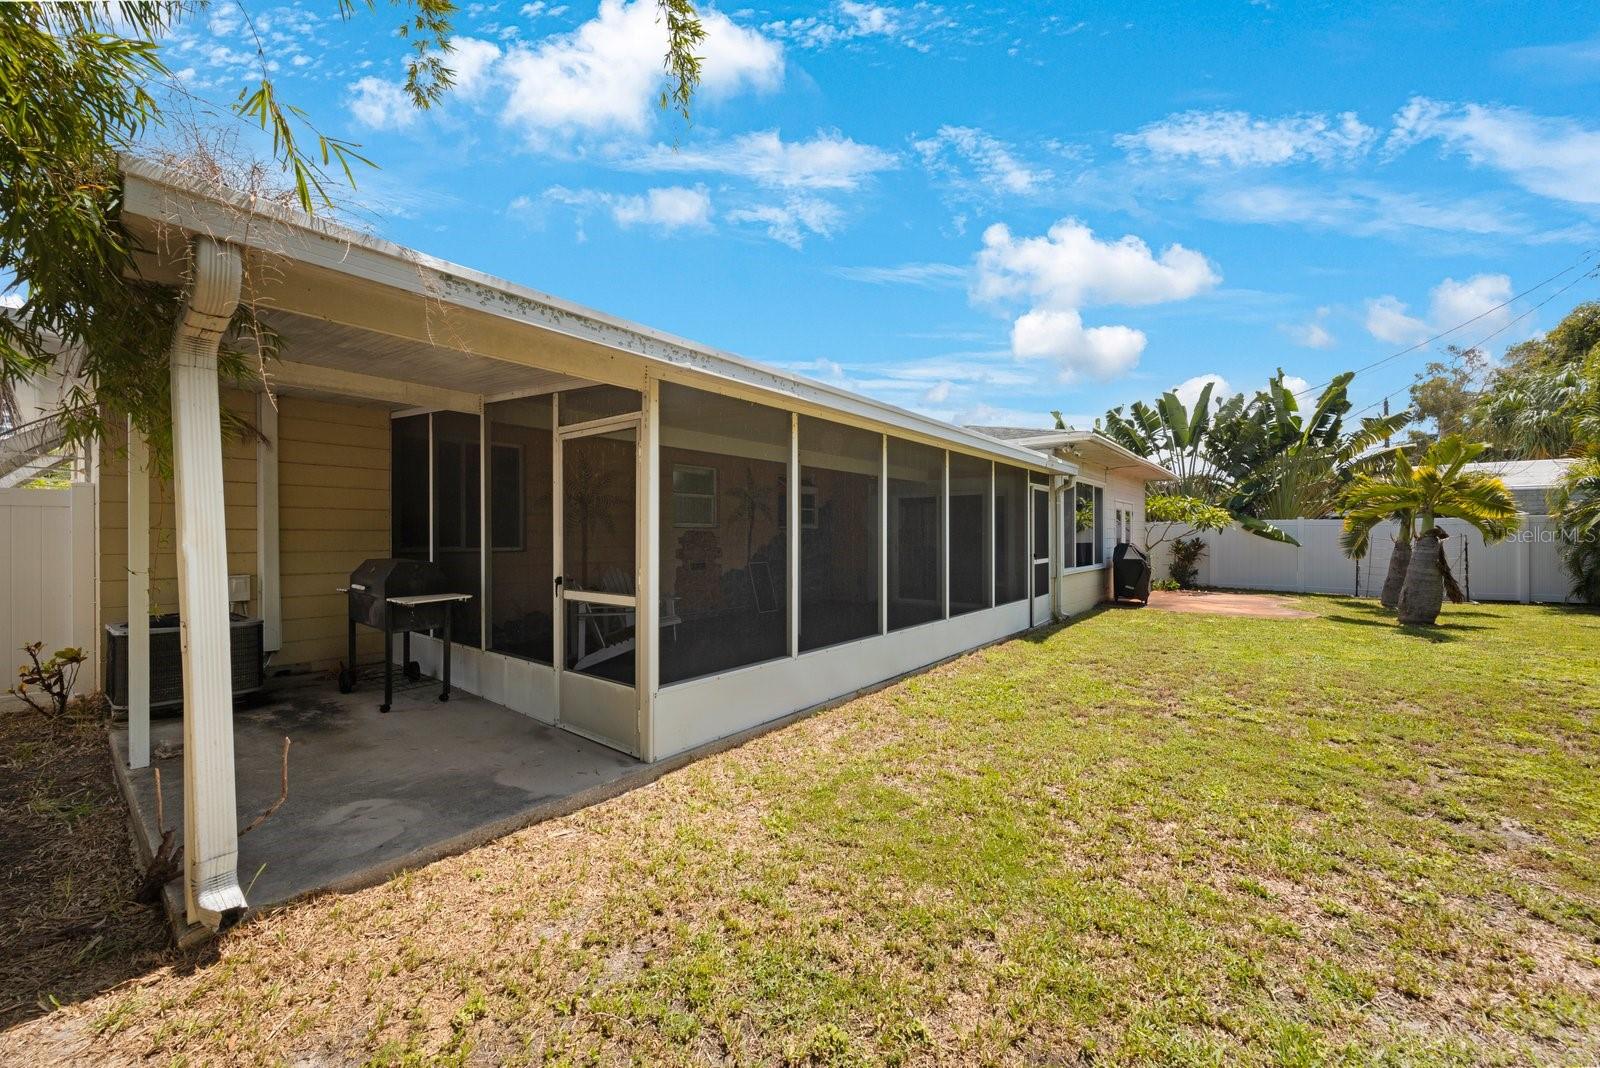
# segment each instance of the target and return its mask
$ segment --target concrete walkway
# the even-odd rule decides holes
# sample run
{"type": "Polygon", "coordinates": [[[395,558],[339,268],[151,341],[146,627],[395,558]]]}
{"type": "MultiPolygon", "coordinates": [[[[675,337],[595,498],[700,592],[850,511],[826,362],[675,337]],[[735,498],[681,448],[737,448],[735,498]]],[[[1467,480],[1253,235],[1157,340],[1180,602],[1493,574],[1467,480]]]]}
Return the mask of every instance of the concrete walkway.
{"type": "MultiPolygon", "coordinates": [[[[239,821],[242,828],[279,796],[282,738],[291,738],[288,799],[277,814],[240,840],[239,875],[253,909],[281,903],[322,889],[346,890],[372,884],[398,870],[457,852],[530,823],[591,804],[653,777],[652,769],[623,754],[458,690],[447,704],[436,701],[437,683],[428,680],[396,692],[392,713],[380,714],[371,688],[345,697],[330,686],[283,690],[259,706],[235,712],[235,738],[239,821]]],[[[182,827],[182,719],[174,717],[152,721],[152,768],[128,771],[126,727],[112,730],[114,758],[146,856],[159,842],[153,768],[160,768],[167,827],[182,827]]],[[[175,880],[168,888],[169,903],[181,885],[175,880]]]]}

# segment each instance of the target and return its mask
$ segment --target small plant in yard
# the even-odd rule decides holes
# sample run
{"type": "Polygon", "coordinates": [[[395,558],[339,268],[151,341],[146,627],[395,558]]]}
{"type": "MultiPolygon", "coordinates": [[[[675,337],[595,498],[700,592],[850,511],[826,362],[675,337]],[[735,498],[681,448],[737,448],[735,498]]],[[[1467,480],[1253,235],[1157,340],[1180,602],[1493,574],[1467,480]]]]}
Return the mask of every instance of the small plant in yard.
{"type": "Polygon", "coordinates": [[[1171,592],[1177,591],[1182,588],[1179,582],[1171,577],[1154,580],[1151,584],[1152,589],[1157,590],[1171,592]]]}
{"type": "MultiPolygon", "coordinates": [[[[1234,521],[1228,510],[1193,497],[1168,494],[1153,494],[1146,498],[1147,551],[1153,553],[1160,546],[1170,541],[1172,558],[1169,570],[1174,588],[1194,586],[1198,575],[1196,564],[1205,547],[1204,541],[1195,535],[1205,531],[1223,531],[1234,521]]],[[[1158,584],[1155,588],[1169,588],[1158,584]]]]}
{"type": "Polygon", "coordinates": [[[70,647],[59,649],[46,660],[40,657],[44,642],[40,641],[24,646],[23,650],[30,662],[18,668],[18,682],[7,691],[24,701],[40,714],[54,721],[66,720],[79,669],[87,658],[82,648],[70,647]]]}
{"type": "Polygon", "coordinates": [[[1198,584],[1198,561],[1206,549],[1206,544],[1200,537],[1176,539],[1172,542],[1170,572],[1172,581],[1180,588],[1192,588],[1198,584]]]}

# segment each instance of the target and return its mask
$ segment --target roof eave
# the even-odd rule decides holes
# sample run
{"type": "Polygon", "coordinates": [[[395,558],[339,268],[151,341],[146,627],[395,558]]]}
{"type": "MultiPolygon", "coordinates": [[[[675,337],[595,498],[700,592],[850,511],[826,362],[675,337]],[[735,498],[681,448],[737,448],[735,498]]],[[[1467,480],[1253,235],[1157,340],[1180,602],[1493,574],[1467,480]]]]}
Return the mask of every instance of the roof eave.
{"type": "Polygon", "coordinates": [[[123,156],[124,212],[132,215],[363,278],[467,309],[562,333],[644,358],[723,378],[778,397],[786,396],[1018,463],[1073,475],[1077,466],[1016,442],[1006,442],[822,382],[769,368],[739,356],[638,324],[466,267],[289,208],[253,201],[242,193],[217,188],[137,158],[123,156]]]}
{"type": "Polygon", "coordinates": [[[1146,481],[1176,481],[1178,476],[1167,468],[1135,453],[1106,436],[1090,431],[1067,430],[1050,432],[1027,438],[1017,439],[1018,443],[1033,448],[1056,448],[1082,443],[1091,443],[1096,447],[1107,451],[1120,458],[1123,462],[1116,465],[1106,465],[1108,470],[1136,470],[1142,472],[1146,481]]]}

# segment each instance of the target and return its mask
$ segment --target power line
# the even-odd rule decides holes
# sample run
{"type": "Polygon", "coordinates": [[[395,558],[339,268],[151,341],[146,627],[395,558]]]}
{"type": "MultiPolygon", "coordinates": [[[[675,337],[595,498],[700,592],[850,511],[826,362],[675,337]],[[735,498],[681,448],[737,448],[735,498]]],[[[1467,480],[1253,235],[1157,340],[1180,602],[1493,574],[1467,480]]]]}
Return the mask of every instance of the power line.
{"type": "MultiPolygon", "coordinates": [[[[1577,268],[1586,261],[1595,257],[1600,250],[1591,249],[1584,252],[1566,267],[1527,289],[1476,315],[1434,335],[1355,370],[1352,374],[1352,380],[1360,375],[1408,354],[1427,347],[1457,331],[1499,311],[1528,296],[1577,268]]],[[[1300,391],[1298,395],[1317,394],[1333,383],[1331,379],[1318,385],[1300,391]]],[[[1587,271],[1579,280],[1589,275],[1587,271]]]]}
{"type": "MultiPolygon", "coordinates": [[[[1472,345],[1460,350],[1451,357],[1451,364],[1456,366],[1465,353],[1478,349],[1485,344],[1587,279],[1600,278],[1600,266],[1584,273],[1526,311],[1507,322],[1472,345]]],[[[1348,414],[1358,416],[1378,405],[1411,388],[1412,383],[1407,383],[1363,407],[1348,414]]],[[[1593,253],[1585,253],[1586,257],[1593,253]]]]}

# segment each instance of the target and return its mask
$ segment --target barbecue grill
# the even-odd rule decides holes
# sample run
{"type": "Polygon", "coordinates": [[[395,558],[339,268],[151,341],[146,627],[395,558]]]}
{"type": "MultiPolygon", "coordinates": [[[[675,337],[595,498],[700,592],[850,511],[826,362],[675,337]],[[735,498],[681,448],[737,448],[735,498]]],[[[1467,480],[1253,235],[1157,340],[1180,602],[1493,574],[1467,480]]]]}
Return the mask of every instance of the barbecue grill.
{"type": "Polygon", "coordinates": [[[1113,599],[1138,599],[1147,605],[1150,597],[1151,564],[1148,556],[1134,545],[1125,542],[1117,544],[1113,553],[1113,599]]]}
{"type": "Polygon", "coordinates": [[[410,657],[410,636],[413,631],[442,631],[443,659],[441,701],[448,701],[451,687],[451,622],[453,605],[471,600],[473,595],[449,590],[449,578],[436,563],[420,560],[391,558],[366,560],[352,573],[348,586],[338,590],[348,596],[348,659],[340,668],[338,681],[341,694],[354,691],[360,676],[356,650],[356,625],[361,624],[384,632],[383,674],[385,690],[380,712],[389,713],[392,701],[393,635],[397,630],[403,634],[403,660],[406,676],[414,681],[421,677],[420,668],[410,657]]]}

